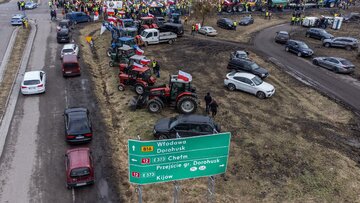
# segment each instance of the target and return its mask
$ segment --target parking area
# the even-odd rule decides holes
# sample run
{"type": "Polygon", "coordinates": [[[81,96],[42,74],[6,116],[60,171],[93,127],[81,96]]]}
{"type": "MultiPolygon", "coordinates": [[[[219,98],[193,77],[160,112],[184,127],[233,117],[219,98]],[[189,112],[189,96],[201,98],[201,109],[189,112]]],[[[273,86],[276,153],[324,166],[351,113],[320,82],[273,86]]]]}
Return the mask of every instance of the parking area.
{"type": "MultiPolygon", "coordinates": [[[[268,99],[261,100],[252,95],[238,91],[229,92],[223,85],[230,52],[239,49],[236,45],[211,40],[201,37],[180,37],[173,45],[164,44],[150,46],[144,49],[147,57],[156,59],[160,64],[160,78],[157,84],[168,83],[169,74],[176,74],[180,69],[191,74],[201,102],[198,114],[204,114],[204,96],[209,91],[220,106],[215,120],[224,131],[230,131],[232,135],[228,172],[223,176],[216,176],[216,202],[253,202],[264,201],[268,202],[295,201],[333,201],[337,202],[348,201],[353,202],[358,201],[359,178],[360,172],[357,168],[359,143],[355,141],[359,131],[357,118],[343,107],[284,73],[254,53],[250,53],[250,58],[269,71],[271,76],[264,80],[276,87],[276,94],[268,99]]],[[[127,180],[127,140],[140,138],[144,140],[154,139],[152,134],[154,124],[158,119],[178,115],[172,108],[166,108],[159,114],[151,114],[145,109],[130,112],[129,101],[135,94],[130,86],[123,92],[117,91],[119,68],[109,68],[109,59],[106,54],[111,38],[108,32],[99,37],[98,25],[81,29],[82,58],[88,63],[95,86],[95,91],[99,101],[98,106],[104,117],[111,143],[108,150],[113,151],[112,158],[117,172],[113,177],[123,177],[115,180],[126,201],[133,202],[137,200],[134,186],[129,184],[127,180]],[[90,34],[94,37],[96,52],[93,56],[84,37],[90,34]]],[[[207,178],[201,178],[195,180],[181,181],[181,202],[206,202],[207,178]]],[[[173,183],[143,186],[143,201],[148,202],[167,202],[172,201],[173,183]]]]}

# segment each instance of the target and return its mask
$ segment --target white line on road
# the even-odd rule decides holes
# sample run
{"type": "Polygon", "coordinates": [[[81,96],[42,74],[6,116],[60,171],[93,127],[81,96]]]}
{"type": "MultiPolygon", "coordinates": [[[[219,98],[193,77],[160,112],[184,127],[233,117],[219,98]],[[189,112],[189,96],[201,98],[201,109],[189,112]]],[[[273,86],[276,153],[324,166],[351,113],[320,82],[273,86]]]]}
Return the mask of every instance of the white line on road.
{"type": "Polygon", "coordinates": [[[75,191],[73,187],[72,189],[72,197],[73,203],[75,203],[75,191]]]}
{"type": "Polygon", "coordinates": [[[65,88],[64,92],[65,98],[65,103],[67,109],[69,105],[68,102],[67,89],[65,88]]]}

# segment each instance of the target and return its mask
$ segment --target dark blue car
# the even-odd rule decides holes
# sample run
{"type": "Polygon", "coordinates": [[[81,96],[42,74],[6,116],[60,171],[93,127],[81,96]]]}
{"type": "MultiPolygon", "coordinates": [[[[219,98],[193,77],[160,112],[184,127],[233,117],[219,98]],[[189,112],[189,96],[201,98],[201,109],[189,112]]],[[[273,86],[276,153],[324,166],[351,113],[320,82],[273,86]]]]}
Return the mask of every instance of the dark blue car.
{"type": "Polygon", "coordinates": [[[74,24],[85,22],[89,22],[91,21],[91,17],[83,12],[72,12],[65,15],[67,16],[64,18],[68,19],[74,24]]]}
{"type": "Polygon", "coordinates": [[[288,52],[292,52],[296,54],[300,57],[305,56],[312,56],[314,52],[313,51],[313,50],[308,47],[304,42],[295,40],[288,40],[286,46],[285,45],[285,50],[288,52]]]}

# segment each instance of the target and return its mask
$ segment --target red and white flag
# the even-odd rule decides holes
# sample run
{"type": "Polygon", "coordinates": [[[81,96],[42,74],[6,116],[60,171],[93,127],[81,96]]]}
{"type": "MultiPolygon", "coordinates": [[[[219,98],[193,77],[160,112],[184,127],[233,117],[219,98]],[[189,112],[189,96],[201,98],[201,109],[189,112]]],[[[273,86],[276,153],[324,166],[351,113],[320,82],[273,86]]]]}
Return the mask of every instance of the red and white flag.
{"type": "Polygon", "coordinates": [[[136,68],[140,68],[140,69],[144,68],[144,66],[140,64],[134,62],[133,67],[136,68]]]}
{"type": "Polygon", "coordinates": [[[187,82],[191,82],[192,80],[192,76],[190,74],[180,70],[179,69],[178,78],[179,79],[183,80],[187,82]]]}
{"type": "Polygon", "coordinates": [[[138,47],[135,49],[135,54],[138,55],[143,55],[144,53],[144,51],[138,47]]]}
{"type": "Polygon", "coordinates": [[[148,65],[150,62],[150,60],[148,59],[141,59],[140,62],[142,65],[148,65]]]}

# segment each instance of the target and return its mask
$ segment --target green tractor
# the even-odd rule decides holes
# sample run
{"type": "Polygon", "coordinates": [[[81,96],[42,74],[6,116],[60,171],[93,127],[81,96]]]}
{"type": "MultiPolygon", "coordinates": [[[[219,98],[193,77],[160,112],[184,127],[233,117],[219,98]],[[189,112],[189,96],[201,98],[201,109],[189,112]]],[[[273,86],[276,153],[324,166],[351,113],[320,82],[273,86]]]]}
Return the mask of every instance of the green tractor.
{"type": "Polygon", "coordinates": [[[131,47],[127,45],[123,45],[123,46],[116,49],[116,52],[111,52],[110,56],[110,60],[109,65],[110,67],[119,66],[120,63],[125,63],[127,64],[130,57],[135,55],[135,50],[131,47]]]}

